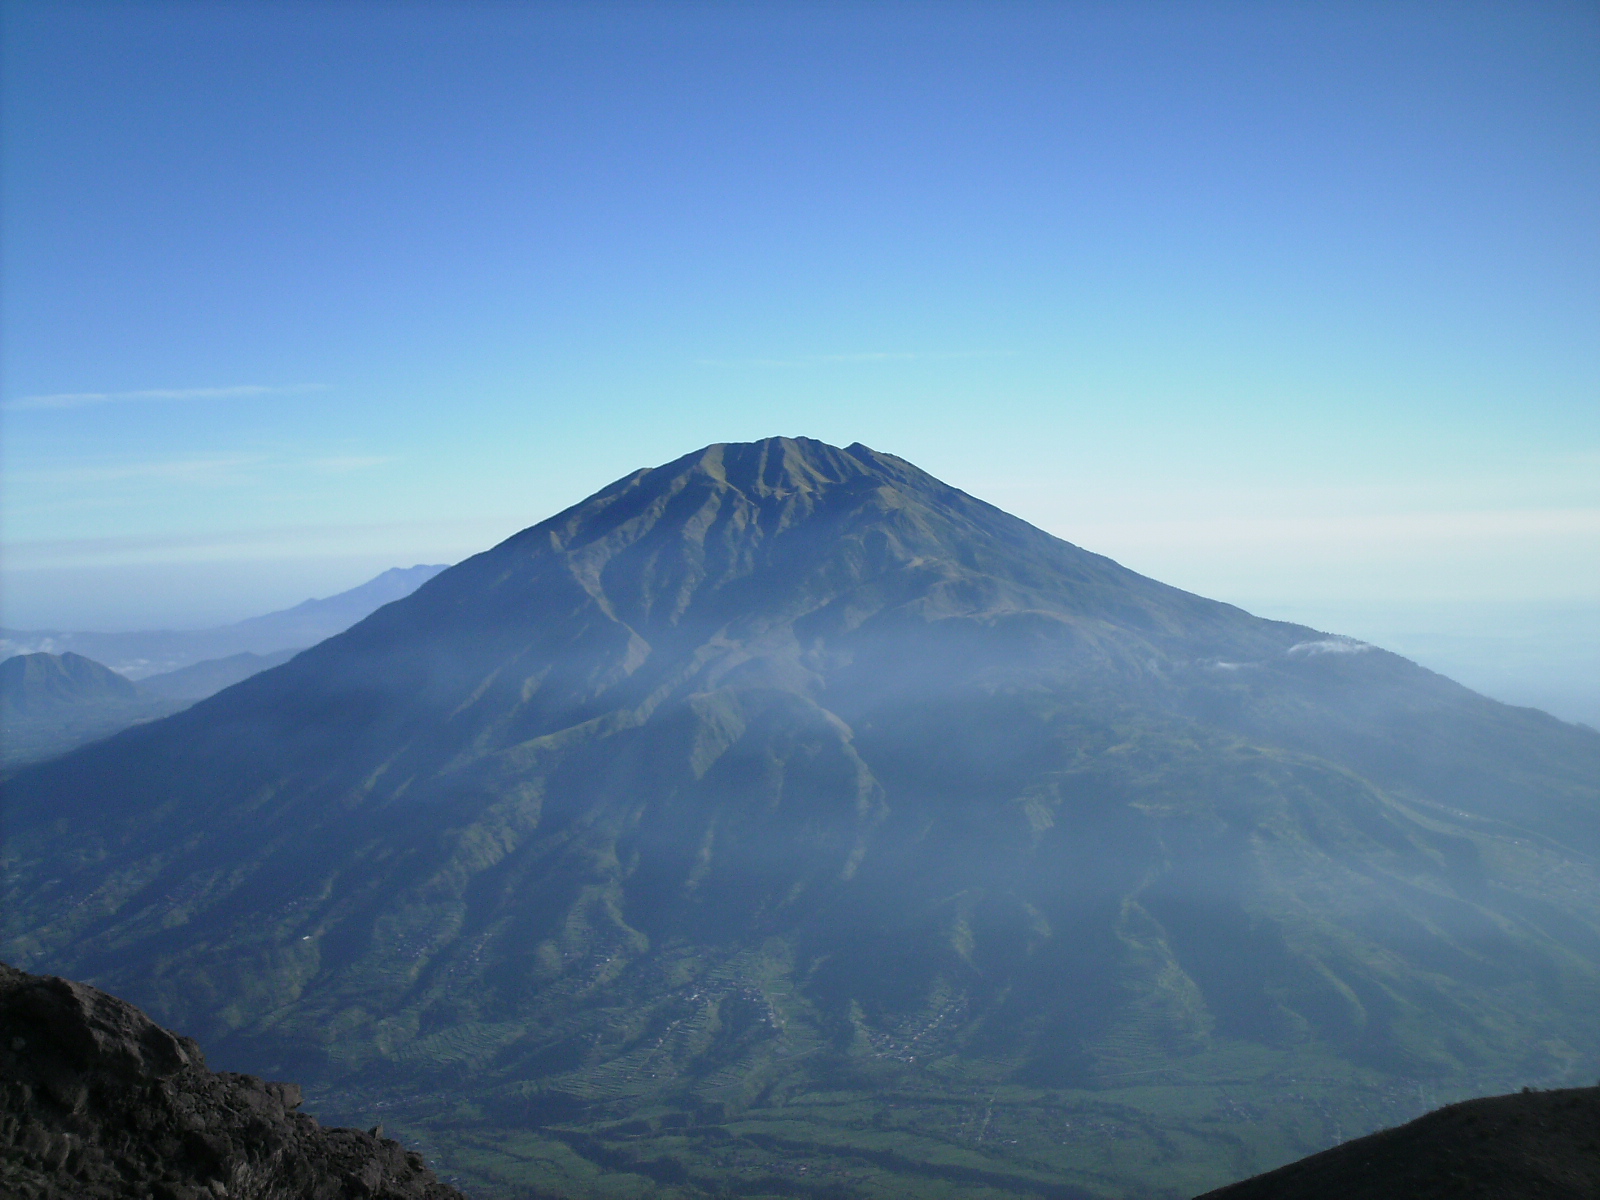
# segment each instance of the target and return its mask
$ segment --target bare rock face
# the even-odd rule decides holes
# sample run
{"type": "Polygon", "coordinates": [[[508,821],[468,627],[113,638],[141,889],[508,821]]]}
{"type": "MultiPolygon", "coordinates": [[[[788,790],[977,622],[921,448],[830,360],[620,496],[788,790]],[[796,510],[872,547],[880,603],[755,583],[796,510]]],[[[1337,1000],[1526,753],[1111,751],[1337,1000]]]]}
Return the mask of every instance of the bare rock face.
{"type": "Polygon", "coordinates": [[[135,1007],[93,987],[54,977],[34,976],[0,963],[0,1195],[27,1200],[90,1200],[94,1198],[149,1197],[165,1200],[462,1200],[462,1194],[437,1180],[419,1156],[379,1133],[320,1127],[314,1118],[295,1111],[301,1101],[299,1086],[208,1070],[198,1044],[158,1026],[135,1007]]]}

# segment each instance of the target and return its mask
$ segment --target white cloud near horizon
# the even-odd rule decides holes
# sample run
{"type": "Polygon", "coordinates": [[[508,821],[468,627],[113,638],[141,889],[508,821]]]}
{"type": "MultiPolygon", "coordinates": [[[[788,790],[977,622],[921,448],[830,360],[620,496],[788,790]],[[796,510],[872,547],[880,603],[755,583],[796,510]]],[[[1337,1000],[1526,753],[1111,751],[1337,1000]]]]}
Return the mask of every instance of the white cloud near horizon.
{"type": "Polygon", "coordinates": [[[135,401],[175,401],[243,398],[268,395],[298,394],[329,389],[324,383],[285,386],[244,385],[179,389],[150,389],[116,392],[90,392],[43,394],[24,396],[5,402],[0,407],[10,411],[70,409],[94,405],[135,401]]]}
{"type": "Polygon", "coordinates": [[[1246,516],[1227,514],[1165,519],[1076,521],[1058,516],[1041,524],[1071,541],[1096,539],[1131,545],[1257,548],[1302,548],[1320,553],[1336,547],[1357,547],[1374,556],[1391,551],[1408,554],[1421,545],[1438,548],[1448,543],[1517,542],[1532,538],[1563,539],[1600,536],[1600,507],[1542,508],[1425,512],[1386,512],[1337,515],[1246,516]]]}

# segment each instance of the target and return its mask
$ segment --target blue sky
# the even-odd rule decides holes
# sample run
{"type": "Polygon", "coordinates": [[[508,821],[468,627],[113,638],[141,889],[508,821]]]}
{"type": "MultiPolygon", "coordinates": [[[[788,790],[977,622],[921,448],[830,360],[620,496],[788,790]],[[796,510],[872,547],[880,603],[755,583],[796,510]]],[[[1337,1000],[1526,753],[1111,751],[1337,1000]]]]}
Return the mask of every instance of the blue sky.
{"type": "Polygon", "coordinates": [[[1366,636],[1475,638],[1481,657],[1518,622],[1543,629],[1547,675],[1591,653],[1600,582],[1600,11],[1591,4],[1011,3],[976,4],[7,4],[4,9],[4,606],[8,626],[122,629],[228,620],[348,586],[390,564],[460,559],[623,475],[709,442],[794,433],[888,449],[1065,537],[1176,585],[1366,636]]]}

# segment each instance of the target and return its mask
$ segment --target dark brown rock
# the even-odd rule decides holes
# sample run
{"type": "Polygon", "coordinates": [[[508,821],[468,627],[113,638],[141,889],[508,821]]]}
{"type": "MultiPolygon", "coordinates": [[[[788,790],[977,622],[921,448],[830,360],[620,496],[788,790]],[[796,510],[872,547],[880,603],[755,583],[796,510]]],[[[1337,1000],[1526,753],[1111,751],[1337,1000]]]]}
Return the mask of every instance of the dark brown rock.
{"type": "Polygon", "coordinates": [[[1206,1194],[1198,1200],[1593,1200],[1600,1195],[1600,1087],[1537,1091],[1471,1100],[1446,1107],[1404,1125],[1360,1138],[1272,1171],[1206,1194]]]}
{"type": "Polygon", "coordinates": [[[296,1109],[302,1101],[297,1085],[208,1070],[198,1044],[158,1026],[135,1007],[90,986],[55,977],[35,976],[0,963],[0,1195],[19,1200],[72,1200],[152,1196],[165,1200],[217,1200],[221,1196],[260,1200],[466,1200],[429,1171],[420,1156],[377,1134],[350,1129],[325,1129],[296,1109]]]}

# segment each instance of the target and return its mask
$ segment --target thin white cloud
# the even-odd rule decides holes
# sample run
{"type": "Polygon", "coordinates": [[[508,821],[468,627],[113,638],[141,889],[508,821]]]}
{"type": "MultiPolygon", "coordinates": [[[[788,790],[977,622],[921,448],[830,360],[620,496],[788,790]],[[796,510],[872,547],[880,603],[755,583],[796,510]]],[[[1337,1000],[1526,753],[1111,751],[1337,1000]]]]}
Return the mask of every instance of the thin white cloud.
{"type": "Polygon", "coordinates": [[[120,483],[128,481],[208,485],[253,483],[268,471],[279,474],[307,470],[325,474],[341,474],[397,462],[396,456],[350,455],[295,459],[258,454],[209,456],[184,459],[79,464],[12,471],[8,480],[14,485],[53,487],[120,483]]]}
{"type": "Polygon", "coordinates": [[[892,352],[880,351],[855,353],[808,355],[790,358],[696,359],[696,365],[729,368],[793,368],[844,364],[922,361],[937,361],[968,358],[1008,356],[1011,351],[892,352]]]}
{"type": "Polygon", "coordinates": [[[331,473],[341,473],[365,469],[387,464],[398,460],[393,456],[368,456],[350,455],[328,457],[310,460],[307,465],[316,470],[331,473]]]}
{"type": "Polygon", "coordinates": [[[287,386],[246,385],[179,389],[151,389],[117,392],[88,392],[29,395],[6,401],[2,406],[10,411],[68,409],[102,404],[145,401],[180,401],[241,398],[269,395],[293,394],[326,390],[328,385],[318,384],[287,386]]]}
{"type": "Polygon", "coordinates": [[[370,554],[391,556],[396,562],[420,557],[420,561],[453,561],[498,543],[527,524],[525,516],[505,515],[406,522],[266,526],[255,528],[227,528],[186,533],[8,541],[0,564],[6,574],[132,565],[288,559],[370,554]]]}
{"type": "Polygon", "coordinates": [[[814,361],[825,362],[863,362],[886,361],[909,361],[933,356],[909,352],[868,352],[864,353],[836,354],[814,356],[814,361]]]}
{"type": "Polygon", "coordinates": [[[1370,644],[1349,638],[1333,638],[1315,641],[1298,643],[1290,647],[1285,653],[1291,656],[1299,655],[1312,656],[1324,654],[1352,654],[1368,652],[1375,648],[1370,644]]]}
{"type": "Polygon", "coordinates": [[[1447,543],[1482,544],[1532,539],[1591,538],[1600,534],[1600,506],[1463,511],[1364,513],[1341,516],[1251,516],[1224,514],[1192,518],[1133,520],[1079,520],[1034,516],[1030,518],[1071,541],[1088,546],[1133,548],[1204,547],[1210,550],[1271,547],[1322,553],[1336,547],[1357,548],[1369,557],[1381,553],[1411,553],[1418,547],[1437,549],[1447,543]]]}
{"type": "Polygon", "coordinates": [[[212,484],[244,481],[243,472],[269,462],[264,456],[221,456],[188,459],[82,465],[11,472],[11,479],[14,484],[77,486],[133,480],[212,484]]]}

